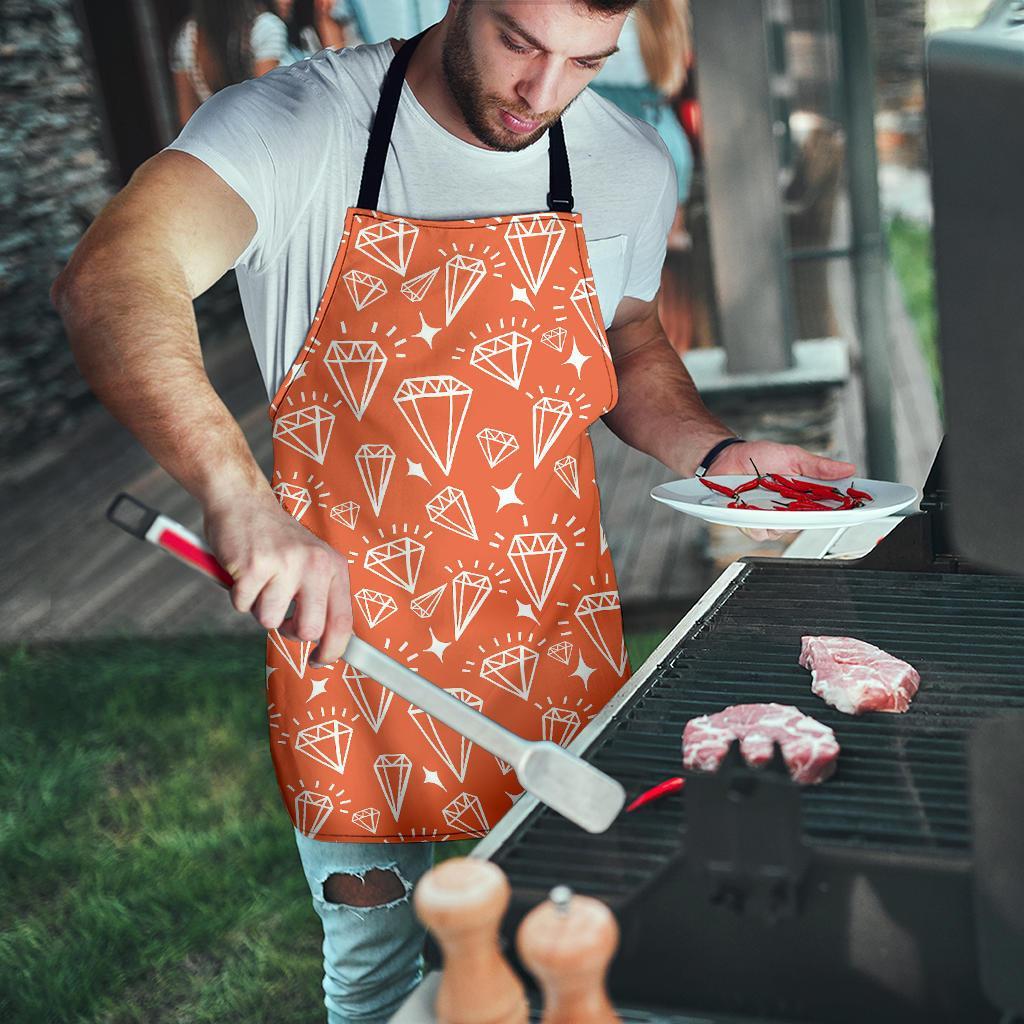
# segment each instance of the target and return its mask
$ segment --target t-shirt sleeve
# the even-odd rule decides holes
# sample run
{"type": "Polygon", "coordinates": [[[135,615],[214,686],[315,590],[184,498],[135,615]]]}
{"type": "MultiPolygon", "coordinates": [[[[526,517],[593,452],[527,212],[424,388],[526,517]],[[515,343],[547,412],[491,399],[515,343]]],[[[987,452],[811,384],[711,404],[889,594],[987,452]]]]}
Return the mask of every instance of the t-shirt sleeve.
{"type": "Polygon", "coordinates": [[[271,12],[263,12],[254,20],[250,36],[250,43],[254,61],[271,60],[284,61],[288,50],[288,37],[286,24],[278,17],[271,12]]]}
{"type": "Polygon", "coordinates": [[[638,232],[636,239],[624,294],[645,301],[653,299],[661,286],[661,271],[666,255],[668,234],[676,214],[678,199],[675,167],[667,148],[658,135],[652,131],[652,142],[657,146],[658,154],[657,163],[662,168],[660,176],[656,173],[652,176],[655,181],[661,181],[657,191],[652,191],[650,211],[638,232]]]}
{"type": "Polygon", "coordinates": [[[166,148],[186,152],[204,162],[249,205],[258,223],[255,235],[235,263],[257,274],[273,262],[303,214],[324,173],[328,154],[338,146],[339,108],[328,101],[306,61],[221,90],[198,108],[176,139],[166,148]]]}

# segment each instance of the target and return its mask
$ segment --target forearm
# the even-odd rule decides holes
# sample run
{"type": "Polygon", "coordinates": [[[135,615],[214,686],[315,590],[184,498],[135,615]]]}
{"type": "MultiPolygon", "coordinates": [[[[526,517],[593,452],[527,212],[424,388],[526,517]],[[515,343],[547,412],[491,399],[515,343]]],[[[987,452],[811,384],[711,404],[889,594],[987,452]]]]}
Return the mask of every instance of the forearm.
{"type": "Polygon", "coordinates": [[[616,407],[602,418],[613,432],[626,443],[652,456],[681,476],[692,476],[701,458],[718,441],[734,433],[705,407],[685,366],[659,327],[645,342],[615,361],[619,395],[616,407]]]}
{"type": "Polygon", "coordinates": [[[245,494],[270,492],[267,480],[255,460],[241,430],[216,393],[205,373],[191,297],[184,273],[142,252],[129,257],[115,248],[93,254],[85,266],[63,274],[54,287],[53,299],[61,315],[78,367],[100,401],[131,432],[165,470],[206,507],[245,494]]]}

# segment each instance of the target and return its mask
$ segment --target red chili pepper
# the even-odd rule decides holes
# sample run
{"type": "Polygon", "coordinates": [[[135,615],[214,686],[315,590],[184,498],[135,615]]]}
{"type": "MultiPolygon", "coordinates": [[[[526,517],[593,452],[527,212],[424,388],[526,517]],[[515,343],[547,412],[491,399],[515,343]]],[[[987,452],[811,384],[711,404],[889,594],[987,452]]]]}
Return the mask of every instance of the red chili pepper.
{"type": "Polygon", "coordinates": [[[705,477],[699,477],[700,480],[703,485],[716,492],[727,496],[735,499],[736,495],[733,490],[725,486],[709,480],[705,477]]]}
{"type": "Polygon", "coordinates": [[[626,809],[627,813],[671,793],[681,790],[685,783],[685,779],[678,777],[667,779],[644,792],[628,805],[626,809]]]}
{"type": "Polygon", "coordinates": [[[832,509],[822,503],[804,498],[803,500],[798,499],[791,502],[785,506],[788,510],[801,511],[832,511],[832,509]]]}
{"type": "Polygon", "coordinates": [[[836,487],[796,478],[788,478],[773,474],[784,485],[817,498],[829,498],[842,496],[842,492],[836,487]]]}
{"type": "Polygon", "coordinates": [[[870,501],[874,499],[869,493],[849,487],[846,492],[848,496],[855,499],[859,499],[863,501],[870,501]]]}
{"type": "Polygon", "coordinates": [[[743,493],[759,488],[761,486],[761,482],[759,478],[753,478],[736,487],[735,492],[737,495],[743,493]]]}

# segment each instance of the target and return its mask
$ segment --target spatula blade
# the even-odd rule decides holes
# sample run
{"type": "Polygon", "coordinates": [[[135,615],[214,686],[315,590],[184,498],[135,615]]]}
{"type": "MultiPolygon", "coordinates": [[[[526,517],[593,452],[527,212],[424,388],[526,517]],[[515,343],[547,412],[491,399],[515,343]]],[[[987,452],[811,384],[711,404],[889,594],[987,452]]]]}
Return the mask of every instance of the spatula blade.
{"type": "Polygon", "coordinates": [[[549,741],[532,743],[515,767],[520,782],[529,793],[588,832],[596,834],[607,830],[624,806],[626,794],[621,784],[561,747],[549,741]]]}

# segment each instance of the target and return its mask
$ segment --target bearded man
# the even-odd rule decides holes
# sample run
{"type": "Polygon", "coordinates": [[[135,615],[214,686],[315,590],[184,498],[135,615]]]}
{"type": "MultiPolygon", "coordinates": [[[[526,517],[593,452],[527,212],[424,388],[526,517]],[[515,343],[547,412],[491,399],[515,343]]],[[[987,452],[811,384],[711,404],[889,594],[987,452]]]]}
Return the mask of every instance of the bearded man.
{"type": "Polygon", "coordinates": [[[625,442],[657,458],[682,478],[704,471],[747,473],[751,455],[762,470],[838,479],[854,469],[788,445],[743,442],[707,411],[658,321],[660,273],[677,200],[674,166],[656,131],[585,88],[617,45],[629,0],[451,0],[444,19],[413,38],[329,52],[222,91],[200,107],[173,144],[146,163],[97,218],[53,287],[78,363],[96,394],[203,507],[205,537],[233,578],[232,603],[266,628],[268,722],[274,768],[324,935],[324,992],[329,1024],[386,1020],[420,978],[423,934],[410,909],[409,892],[431,863],[436,842],[485,835],[522,791],[509,767],[346,665],[342,657],[351,632],[436,680],[451,679],[453,695],[527,738],[569,742],[585,723],[555,710],[584,705],[594,715],[630,678],[614,569],[604,535],[588,426],[599,417],[625,442]],[[191,300],[234,268],[273,423],[274,473],[268,482],[204,371],[191,300]]]}

